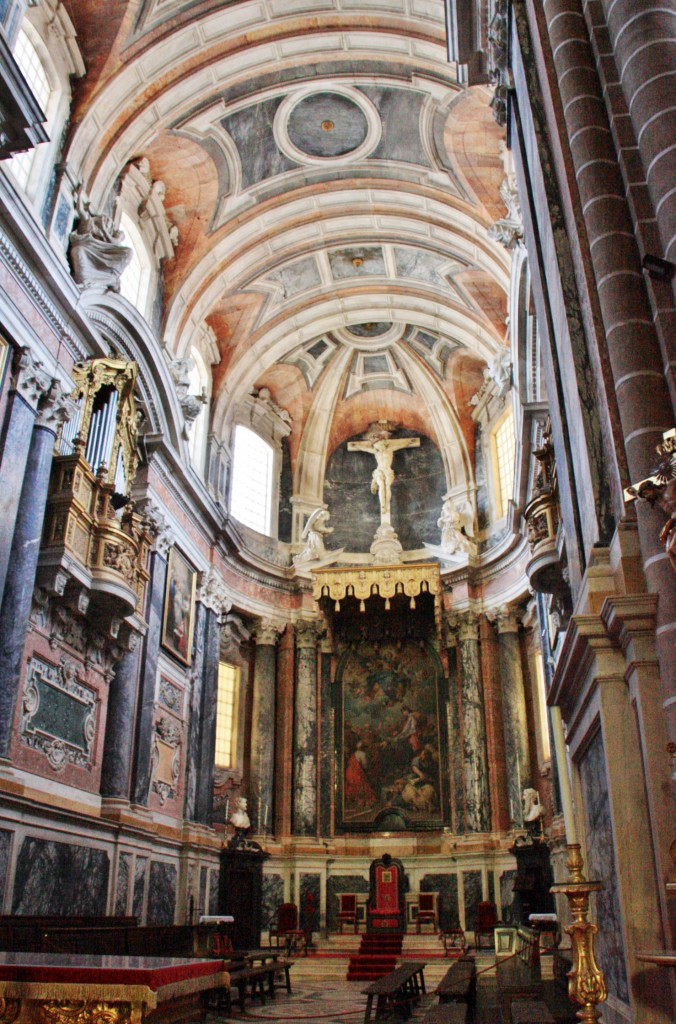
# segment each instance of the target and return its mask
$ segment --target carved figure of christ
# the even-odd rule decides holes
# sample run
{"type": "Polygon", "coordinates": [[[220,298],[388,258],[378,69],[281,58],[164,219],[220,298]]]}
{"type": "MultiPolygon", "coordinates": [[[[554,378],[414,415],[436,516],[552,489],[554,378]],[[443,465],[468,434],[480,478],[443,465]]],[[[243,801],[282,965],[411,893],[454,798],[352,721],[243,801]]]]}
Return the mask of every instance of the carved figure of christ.
{"type": "Polygon", "coordinates": [[[420,447],[420,437],[392,440],[383,437],[373,441],[349,441],[347,447],[349,451],[363,451],[372,454],[376,460],[376,467],[372,473],[371,493],[378,494],[381,514],[381,524],[390,521],[391,498],[391,486],[394,479],[394,473],[392,466],[394,452],[402,449],[420,447]]]}

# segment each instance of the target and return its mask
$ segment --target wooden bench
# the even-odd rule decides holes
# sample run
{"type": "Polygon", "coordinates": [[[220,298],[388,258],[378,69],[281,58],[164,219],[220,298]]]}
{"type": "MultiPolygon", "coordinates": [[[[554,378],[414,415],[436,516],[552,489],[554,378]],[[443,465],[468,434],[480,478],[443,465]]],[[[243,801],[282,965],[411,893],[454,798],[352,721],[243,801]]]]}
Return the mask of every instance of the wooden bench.
{"type": "Polygon", "coordinates": [[[528,1000],[514,999],[511,1004],[511,1016],[512,1024],[555,1024],[553,1016],[544,1002],[536,1000],[528,1000]]]}
{"type": "Polygon", "coordinates": [[[254,966],[244,961],[239,962],[235,961],[228,965],[229,985],[226,997],[226,1011],[230,1013],[232,1006],[232,990],[237,988],[239,1006],[244,1012],[246,999],[260,997],[262,1005],[266,1003],[266,994],[275,999],[275,987],[274,983],[275,965],[271,963],[254,966]]]}
{"type": "Polygon", "coordinates": [[[449,967],[445,975],[436,988],[435,993],[439,998],[440,1003],[457,1002],[469,1003],[473,1000],[476,988],[476,968],[473,960],[458,960],[449,967]]]}
{"type": "Polygon", "coordinates": [[[538,959],[538,934],[530,929],[518,928],[516,942],[516,954],[497,964],[496,974],[503,1024],[510,1024],[511,1019],[510,1012],[513,1000],[540,1000],[542,995],[542,982],[538,959]]]}
{"type": "Polygon", "coordinates": [[[466,1024],[469,1011],[468,1006],[462,1003],[450,1003],[442,1005],[438,1005],[431,1007],[423,1018],[417,1024],[466,1024]]]}
{"type": "Polygon", "coordinates": [[[363,1024],[370,1024],[373,1001],[376,997],[375,1020],[379,1019],[393,1011],[399,1012],[407,1018],[410,1014],[412,1005],[426,992],[424,977],[425,962],[412,961],[402,965],[383,977],[372,983],[361,991],[368,997],[363,1024]]]}

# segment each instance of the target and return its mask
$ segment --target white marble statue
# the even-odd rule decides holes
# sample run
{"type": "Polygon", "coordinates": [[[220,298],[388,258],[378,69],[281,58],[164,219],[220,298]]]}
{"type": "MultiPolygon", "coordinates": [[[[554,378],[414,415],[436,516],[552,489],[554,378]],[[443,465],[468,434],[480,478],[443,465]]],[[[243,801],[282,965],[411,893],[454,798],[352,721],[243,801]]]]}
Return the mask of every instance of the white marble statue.
{"type": "Polygon", "coordinates": [[[525,788],[522,793],[524,822],[529,823],[537,822],[544,814],[544,809],[541,804],[538,792],[533,788],[525,788]]]}
{"type": "Polygon", "coordinates": [[[472,548],[471,537],[473,532],[471,511],[469,512],[458,503],[451,498],[445,498],[437,524],[441,531],[441,547],[445,553],[450,554],[470,552],[472,548]]]}
{"type": "Polygon", "coordinates": [[[230,822],[235,828],[244,830],[250,828],[251,823],[247,811],[247,799],[242,796],[238,796],[234,802],[234,809],[230,817],[230,822]]]}
{"type": "Polygon", "coordinates": [[[309,517],[304,528],[301,538],[305,542],[305,546],[298,555],[294,556],[293,561],[294,565],[314,561],[320,561],[325,557],[326,553],[324,538],[333,532],[333,528],[327,525],[330,515],[329,511],[320,507],[314,510],[309,517]]]}
{"type": "Polygon", "coordinates": [[[132,249],[122,244],[124,237],[123,232],[115,228],[113,221],[110,217],[92,212],[88,201],[82,199],[78,204],[79,219],[76,228],[70,235],[70,260],[75,281],[81,286],[100,285],[118,292],[120,277],[132,258],[132,249]]]}

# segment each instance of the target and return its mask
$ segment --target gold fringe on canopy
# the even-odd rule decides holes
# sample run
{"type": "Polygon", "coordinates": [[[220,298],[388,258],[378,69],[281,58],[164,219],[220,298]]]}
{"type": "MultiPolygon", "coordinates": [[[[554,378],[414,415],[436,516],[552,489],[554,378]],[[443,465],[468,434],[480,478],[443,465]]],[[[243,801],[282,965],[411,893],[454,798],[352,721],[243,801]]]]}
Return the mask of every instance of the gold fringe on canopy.
{"type": "Polygon", "coordinates": [[[440,572],[438,563],[417,563],[419,564],[369,567],[355,567],[347,569],[327,568],[313,570],[314,581],[313,596],[317,600],[327,596],[337,603],[336,611],[339,611],[339,602],[348,596],[353,596],[362,603],[371,596],[378,595],[386,600],[386,608],[389,607],[389,600],[397,594],[403,594],[411,599],[412,607],[415,607],[415,598],[422,593],[429,593],[436,597],[441,591],[440,572]]]}

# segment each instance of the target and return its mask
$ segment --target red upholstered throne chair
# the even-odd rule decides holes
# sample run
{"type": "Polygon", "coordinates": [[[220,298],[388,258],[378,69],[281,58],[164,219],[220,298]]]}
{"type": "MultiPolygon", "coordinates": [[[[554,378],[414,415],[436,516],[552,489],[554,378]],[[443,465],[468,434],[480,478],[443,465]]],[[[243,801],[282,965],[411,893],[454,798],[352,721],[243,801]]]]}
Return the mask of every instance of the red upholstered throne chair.
{"type": "Polygon", "coordinates": [[[416,920],[416,931],[419,935],[424,924],[431,924],[435,933],[438,928],[437,905],[437,893],[431,892],[420,892],[418,898],[418,906],[416,920]]]}
{"type": "Polygon", "coordinates": [[[401,862],[392,858],[388,853],[380,859],[372,862],[369,873],[370,889],[367,904],[367,932],[372,933],[403,933],[405,929],[404,868],[401,862]]]}
{"type": "Polygon", "coordinates": [[[305,934],[299,927],[298,907],[292,903],[284,903],[278,907],[276,919],[270,921],[269,936],[270,945],[280,949],[280,943],[287,953],[305,950],[305,934]]]}
{"type": "Polygon", "coordinates": [[[354,934],[357,934],[357,899],[356,894],[342,893],[339,896],[338,924],[340,933],[342,934],[344,925],[352,925],[354,934]]]}
{"type": "Polygon", "coordinates": [[[478,904],[477,909],[477,924],[475,930],[476,945],[477,949],[481,948],[481,941],[483,937],[489,936],[489,945],[492,945],[494,936],[494,930],[498,922],[497,917],[497,909],[496,904],[490,901],[483,901],[478,904]]]}

